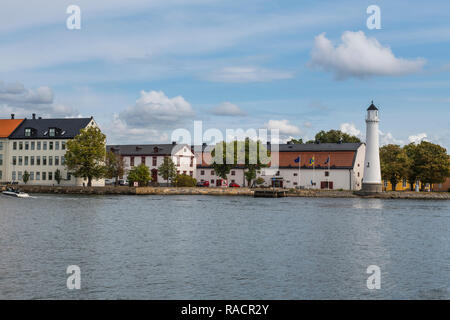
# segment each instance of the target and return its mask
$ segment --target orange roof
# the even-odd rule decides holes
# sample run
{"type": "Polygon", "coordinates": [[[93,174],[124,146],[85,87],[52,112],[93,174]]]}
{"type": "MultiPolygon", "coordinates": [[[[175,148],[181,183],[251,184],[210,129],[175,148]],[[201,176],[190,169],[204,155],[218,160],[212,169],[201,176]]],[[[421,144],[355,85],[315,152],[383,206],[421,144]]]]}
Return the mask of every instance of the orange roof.
{"type": "Polygon", "coordinates": [[[24,119],[0,119],[0,138],[6,138],[20,125],[23,120],[24,119]]]}

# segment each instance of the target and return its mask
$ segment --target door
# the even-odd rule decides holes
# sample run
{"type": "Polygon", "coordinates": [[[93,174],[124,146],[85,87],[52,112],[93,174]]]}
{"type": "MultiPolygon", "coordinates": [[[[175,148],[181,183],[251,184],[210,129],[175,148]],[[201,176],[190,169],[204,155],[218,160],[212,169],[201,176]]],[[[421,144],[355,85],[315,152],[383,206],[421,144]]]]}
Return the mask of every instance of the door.
{"type": "Polygon", "coordinates": [[[152,178],[152,182],[156,182],[154,183],[158,182],[158,171],[156,169],[152,169],[151,172],[152,178]]]}

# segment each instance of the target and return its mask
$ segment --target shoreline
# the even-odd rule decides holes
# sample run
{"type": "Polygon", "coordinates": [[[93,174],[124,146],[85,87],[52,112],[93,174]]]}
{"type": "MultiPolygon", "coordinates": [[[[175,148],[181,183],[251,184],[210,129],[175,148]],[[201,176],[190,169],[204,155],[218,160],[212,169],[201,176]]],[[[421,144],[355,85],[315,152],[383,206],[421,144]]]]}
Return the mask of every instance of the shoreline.
{"type": "MultiPolygon", "coordinates": [[[[74,194],[111,195],[207,195],[240,196],[253,196],[255,190],[273,190],[268,188],[261,189],[239,188],[232,188],[210,187],[206,188],[190,187],[139,187],[117,186],[93,187],[59,186],[20,185],[19,188],[24,192],[30,193],[63,194],[74,194]]],[[[287,197],[301,197],[342,198],[368,198],[391,199],[441,200],[450,200],[450,192],[423,192],[401,191],[390,191],[377,194],[361,196],[350,190],[322,190],[304,189],[300,190],[286,189],[275,189],[278,191],[284,191],[287,197]]],[[[1,191],[5,190],[6,186],[1,186],[1,191]]]]}

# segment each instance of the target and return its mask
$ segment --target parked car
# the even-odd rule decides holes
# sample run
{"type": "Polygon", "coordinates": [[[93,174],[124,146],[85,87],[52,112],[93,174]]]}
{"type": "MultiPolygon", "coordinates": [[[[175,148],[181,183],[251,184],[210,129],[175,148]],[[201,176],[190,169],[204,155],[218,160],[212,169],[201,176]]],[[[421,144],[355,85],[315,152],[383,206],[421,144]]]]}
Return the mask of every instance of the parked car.
{"type": "Polygon", "coordinates": [[[197,182],[196,186],[199,187],[209,187],[210,183],[209,185],[209,181],[199,181],[201,182],[197,182]]]}
{"type": "Polygon", "coordinates": [[[229,184],[229,187],[234,187],[238,188],[241,186],[239,184],[232,182],[229,184]]]}

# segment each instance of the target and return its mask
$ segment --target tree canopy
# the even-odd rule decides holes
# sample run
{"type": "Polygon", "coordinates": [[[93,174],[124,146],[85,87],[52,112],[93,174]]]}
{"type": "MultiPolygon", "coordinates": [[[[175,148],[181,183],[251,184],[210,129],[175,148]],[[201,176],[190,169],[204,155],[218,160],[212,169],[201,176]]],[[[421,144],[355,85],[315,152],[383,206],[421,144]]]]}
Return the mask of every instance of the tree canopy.
{"type": "Polygon", "coordinates": [[[99,128],[91,126],[87,128],[82,129],[78,135],[74,139],[67,141],[67,150],[65,156],[65,165],[68,169],[75,177],[79,177],[88,180],[88,186],[92,186],[92,180],[101,178],[104,174],[104,164],[106,151],[106,147],[105,143],[106,139],[105,135],[101,132],[99,128]]]}
{"type": "Polygon", "coordinates": [[[115,185],[117,185],[119,181],[120,177],[124,176],[125,170],[125,165],[123,159],[120,155],[115,153],[111,151],[110,151],[106,153],[105,168],[104,174],[105,172],[105,177],[109,179],[115,179],[115,185]]]}
{"type": "Polygon", "coordinates": [[[326,132],[322,130],[315,135],[315,140],[312,141],[308,141],[308,143],[360,143],[361,141],[358,137],[351,135],[350,135],[339,130],[330,130],[326,132]]]}
{"type": "Polygon", "coordinates": [[[169,179],[172,184],[175,178],[176,178],[177,174],[176,166],[171,158],[172,157],[164,157],[163,163],[158,167],[158,173],[163,177],[164,181],[165,179],[168,183],[169,179]]]}
{"type": "Polygon", "coordinates": [[[381,174],[383,179],[391,182],[392,188],[394,191],[397,184],[401,179],[406,178],[410,169],[411,164],[407,154],[405,150],[398,145],[389,144],[380,148],[381,174]]]}
{"type": "Polygon", "coordinates": [[[151,177],[149,169],[145,164],[141,164],[137,166],[132,168],[128,173],[128,179],[130,186],[134,186],[134,182],[138,182],[138,185],[142,187],[143,186],[147,186],[150,181],[151,181],[151,177]]]}

